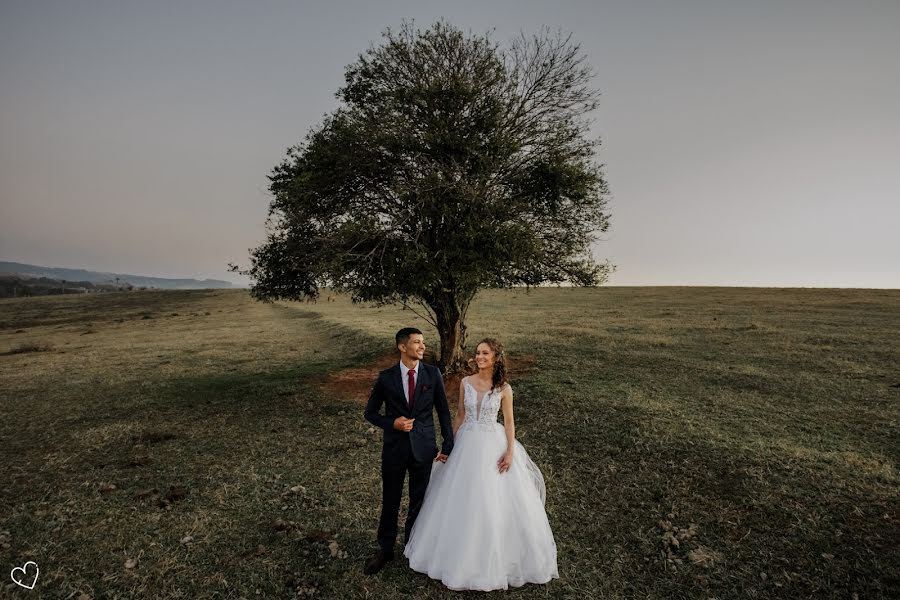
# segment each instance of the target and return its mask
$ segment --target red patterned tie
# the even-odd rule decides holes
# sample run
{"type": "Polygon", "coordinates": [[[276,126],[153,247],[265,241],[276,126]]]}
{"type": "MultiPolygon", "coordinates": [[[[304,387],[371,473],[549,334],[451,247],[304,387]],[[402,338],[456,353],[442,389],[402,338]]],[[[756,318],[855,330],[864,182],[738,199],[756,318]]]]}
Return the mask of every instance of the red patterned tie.
{"type": "Polygon", "coordinates": [[[408,404],[411,411],[413,402],[415,386],[415,370],[408,370],[408,404]]]}

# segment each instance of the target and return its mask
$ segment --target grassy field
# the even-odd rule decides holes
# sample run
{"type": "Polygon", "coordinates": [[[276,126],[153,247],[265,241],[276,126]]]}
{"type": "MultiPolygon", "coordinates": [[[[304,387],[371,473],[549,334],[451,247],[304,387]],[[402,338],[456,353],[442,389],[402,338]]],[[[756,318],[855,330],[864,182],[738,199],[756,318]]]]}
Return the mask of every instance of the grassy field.
{"type": "MultiPolygon", "coordinates": [[[[528,586],[505,593],[513,598],[897,598],[900,590],[900,290],[799,290],[720,288],[603,288],[483,292],[469,317],[470,342],[489,334],[504,340],[513,363],[518,435],[547,478],[547,512],[557,540],[561,578],[545,586],[528,586]]],[[[18,589],[4,574],[0,598],[448,598],[462,596],[394,561],[377,577],[362,576],[362,565],[373,550],[380,498],[379,437],[362,418],[362,401],[400,326],[425,324],[407,310],[355,306],[345,299],[314,304],[256,303],[239,289],[49,297],[0,301],[0,443],[5,477],[0,489],[0,559],[5,571],[33,559],[42,570],[35,590],[18,589]]]]}

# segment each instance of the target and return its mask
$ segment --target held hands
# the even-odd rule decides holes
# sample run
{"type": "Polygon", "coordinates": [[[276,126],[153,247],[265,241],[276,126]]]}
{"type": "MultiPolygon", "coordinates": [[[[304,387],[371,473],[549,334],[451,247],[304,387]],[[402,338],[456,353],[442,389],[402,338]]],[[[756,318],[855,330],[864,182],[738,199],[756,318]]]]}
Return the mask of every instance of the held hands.
{"type": "Polygon", "coordinates": [[[409,419],[405,417],[401,416],[395,419],[393,423],[393,428],[399,431],[408,432],[412,430],[414,419],[409,419]]]}
{"type": "Polygon", "coordinates": [[[498,461],[498,469],[500,473],[507,472],[512,464],[513,456],[511,451],[507,451],[498,461]]]}
{"type": "Polygon", "coordinates": [[[434,458],[434,462],[438,462],[439,461],[445,464],[448,458],[448,455],[444,454],[439,451],[435,459],[434,458]]]}

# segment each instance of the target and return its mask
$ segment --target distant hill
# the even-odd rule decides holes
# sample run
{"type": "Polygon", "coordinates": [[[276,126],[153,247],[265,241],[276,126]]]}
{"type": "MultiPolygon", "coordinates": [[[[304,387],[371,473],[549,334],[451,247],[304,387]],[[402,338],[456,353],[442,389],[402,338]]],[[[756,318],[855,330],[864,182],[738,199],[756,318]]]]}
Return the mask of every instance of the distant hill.
{"type": "Polygon", "coordinates": [[[175,279],[126,274],[89,271],[91,270],[47,267],[11,262],[0,261],[0,273],[39,278],[43,277],[62,281],[77,282],[88,282],[96,284],[112,283],[120,285],[129,284],[135,287],[149,287],[163,289],[193,289],[216,288],[231,288],[236,286],[229,281],[210,279],[175,279]]]}

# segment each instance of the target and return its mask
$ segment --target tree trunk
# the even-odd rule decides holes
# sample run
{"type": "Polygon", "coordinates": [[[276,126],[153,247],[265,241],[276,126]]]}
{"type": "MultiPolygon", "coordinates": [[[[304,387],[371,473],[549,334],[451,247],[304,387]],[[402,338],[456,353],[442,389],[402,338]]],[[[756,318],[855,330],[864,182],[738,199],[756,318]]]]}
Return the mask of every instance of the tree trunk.
{"type": "Polygon", "coordinates": [[[440,342],[440,357],[437,364],[444,374],[451,374],[464,369],[466,360],[464,347],[465,341],[465,326],[461,312],[455,308],[442,307],[438,309],[433,309],[437,323],[440,342]]]}

